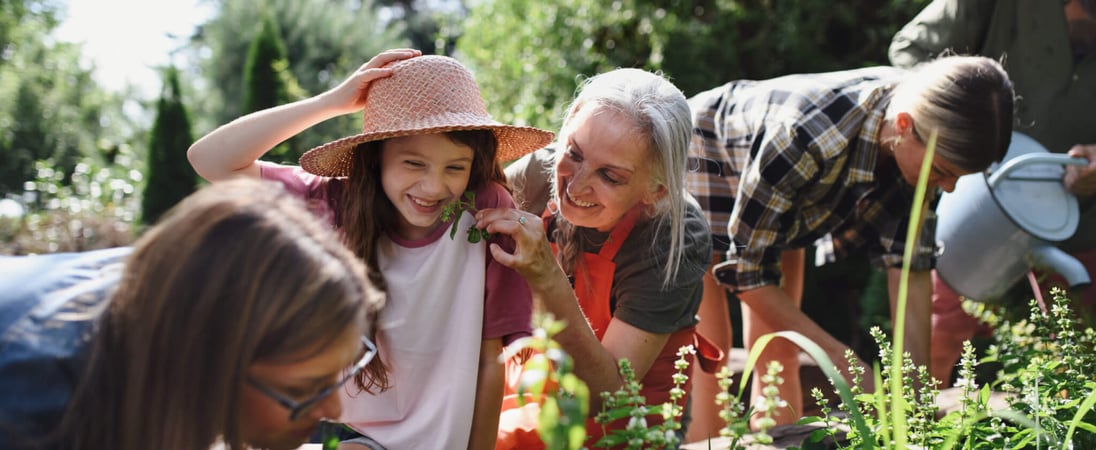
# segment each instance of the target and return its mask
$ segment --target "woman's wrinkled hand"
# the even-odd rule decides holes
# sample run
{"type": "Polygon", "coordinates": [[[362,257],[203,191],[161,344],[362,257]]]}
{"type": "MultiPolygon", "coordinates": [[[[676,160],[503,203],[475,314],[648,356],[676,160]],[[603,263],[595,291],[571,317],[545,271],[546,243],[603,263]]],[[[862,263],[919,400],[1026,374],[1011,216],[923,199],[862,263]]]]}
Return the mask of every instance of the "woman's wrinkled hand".
{"type": "Polygon", "coordinates": [[[379,53],[361,66],[342,83],[323,94],[324,101],[326,102],[340,114],[349,114],[363,109],[367,101],[366,92],[371,82],[378,79],[387,77],[392,74],[392,69],[385,66],[397,61],[408,59],[422,55],[421,51],[414,49],[391,49],[379,53]]]}
{"type": "Polygon", "coordinates": [[[1077,166],[1067,165],[1064,180],[1064,184],[1068,191],[1082,198],[1086,198],[1091,196],[1096,195],[1096,144],[1089,145],[1076,145],[1069,150],[1068,155],[1074,157],[1080,157],[1088,160],[1088,164],[1084,166],[1077,166]]]}
{"type": "Polygon", "coordinates": [[[499,233],[509,236],[515,243],[514,252],[508,252],[495,243],[490,244],[489,249],[494,259],[505,266],[515,270],[532,285],[540,280],[550,279],[555,271],[560,270],[547,239],[543,221],[536,215],[515,209],[507,208],[486,208],[478,211],[475,215],[477,221],[476,226],[491,233],[499,233]]]}

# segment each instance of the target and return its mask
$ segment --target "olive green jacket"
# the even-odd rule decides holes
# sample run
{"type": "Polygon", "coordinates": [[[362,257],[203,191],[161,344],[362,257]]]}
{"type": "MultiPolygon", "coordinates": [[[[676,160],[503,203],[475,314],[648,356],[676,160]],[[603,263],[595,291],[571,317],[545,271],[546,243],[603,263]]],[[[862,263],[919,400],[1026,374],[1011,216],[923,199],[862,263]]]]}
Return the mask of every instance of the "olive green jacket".
{"type": "MultiPolygon", "coordinates": [[[[1076,144],[1096,144],[1096,54],[1092,53],[1075,62],[1068,36],[1062,2],[1049,0],[935,0],[895,35],[889,50],[890,63],[903,68],[931,59],[948,48],[959,54],[976,54],[1000,59],[1011,79],[1016,93],[1017,119],[1015,130],[1031,136],[1053,152],[1064,153],[1076,144]]],[[[1082,217],[1075,236],[1060,245],[1069,252],[1096,248],[1096,198],[1082,199],[1082,217]]]]}

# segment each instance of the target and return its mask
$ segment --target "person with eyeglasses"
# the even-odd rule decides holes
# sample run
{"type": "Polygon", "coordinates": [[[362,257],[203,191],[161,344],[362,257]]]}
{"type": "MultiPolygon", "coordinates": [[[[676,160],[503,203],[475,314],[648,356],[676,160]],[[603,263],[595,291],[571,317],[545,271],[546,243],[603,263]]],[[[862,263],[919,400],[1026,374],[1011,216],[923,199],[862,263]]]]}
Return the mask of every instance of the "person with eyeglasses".
{"type": "MultiPolygon", "coordinates": [[[[1001,59],[1014,84],[1018,98],[1016,130],[1033,138],[1050,151],[1088,159],[1088,166],[1066,166],[1063,185],[1080,200],[1081,211],[1076,233],[1057,246],[1082,262],[1092,278],[1096,278],[1096,123],[1093,119],[1092,106],[1096,101],[1096,0],[1066,0],[1060,3],[1052,0],[934,0],[894,36],[889,49],[890,60],[895,66],[912,67],[949,50],[972,53],[1001,59]]],[[[980,332],[988,334],[990,330],[962,310],[959,294],[934,275],[932,325],[933,331],[931,375],[949,386],[964,343],[980,332]]],[[[1096,315],[1096,289],[1090,288],[1082,292],[1071,292],[1077,309],[1092,320],[1096,315]]],[[[999,303],[1025,305],[1032,292],[1026,282],[1013,287],[999,303]]],[[[1051,275],[1043,284],[1045,289],[1062,279],[1051,275]]]]}
{"type": "Polygon", "coordinates": [[[241,179],[207,186],[183,200],[129,247],[71,253],[0,257],[0,449],[161,449],[293,449],[307,441],[322,420],[337,418],[341,412],[340,397],[332,394],[370,365],[377,351],[371,338],[373,318],[383,305],[383,294],[370,283],[363,263],[301,201],[271,182],[241,179]]]}
{"type": "MultiPolygon", "coordinates": [[[[934,265],[934,213],[929,209],[918,243],[905,241],[914,191],[931,135],[938,137],[927,183],[930,189],[952,190],[958,176],[983,170],[1003,157],[1011,139],[1013,91],[1007,74],[995,60],[982,57],[957,55],[941,58],[912,71],[885,66],[826,73],[789,75],[767,80],[735,80],[690,98],[694,129],[689,151],[688,187],[709,218],[714,251],[712,272],[705,278],[698,330],[729,350],[731,339],[727,293],[735,294],[742,303],[744,343],[750,348],[759,337],[774,331],[795,330],[820,346],[837,366],[847,366],[845,353],[851,349],[801,311],[806,246],[815,245],[824,262],[864,250],[887,273],[893,313],[906,246],[914,244],[906,318],[905,346],[917,364],[927,364],[931,286],[929,271],[934,265]]],[[[796,345],[777,338],[767,346],[756,366],[763,372],[771,360],[782,363],[784,383],[777,389],[786,406],[776,408],[775,424],[793,424],[804,411],[796,345]]],[[[713,377],[693,370],[694,395],[688,441],[717,436],[721,424],[713,403],[699,400],[719,392],[713,377]]],[[[758,406],[763,385],[755,375],[752,385],[752,404],[758,406]]],[[[756,428],[760,414],[755,410],[752,422],[756,428]]]]}

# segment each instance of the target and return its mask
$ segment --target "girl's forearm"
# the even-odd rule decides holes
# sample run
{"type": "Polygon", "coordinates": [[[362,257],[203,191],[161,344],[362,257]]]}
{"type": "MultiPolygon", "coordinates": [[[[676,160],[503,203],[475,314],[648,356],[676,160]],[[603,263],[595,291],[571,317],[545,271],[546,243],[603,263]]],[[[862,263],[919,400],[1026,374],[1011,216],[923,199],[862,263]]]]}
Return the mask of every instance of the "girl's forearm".
{"type": "Polygon", "coordinates": [[[472,428],[467,448],[474,450],[482,449],[491,450],[495,448],[504,387],[504,367],[497,359],[502,350],[501,339],[487,339],[482,341],[480,352],[475,404],[473,415],[472,428]]]}
{"type": "Polygon", "coordinates": [[[334,109],[326,106],[321,95],[296,102],[267,109],[246,115],[219,127],[192,144],[187,153],[189,160],[198,174],[209,181],[215,181],[239,174],[258,176],[257,160],[270,149],[316,124],[339,115],[334,109]]]}

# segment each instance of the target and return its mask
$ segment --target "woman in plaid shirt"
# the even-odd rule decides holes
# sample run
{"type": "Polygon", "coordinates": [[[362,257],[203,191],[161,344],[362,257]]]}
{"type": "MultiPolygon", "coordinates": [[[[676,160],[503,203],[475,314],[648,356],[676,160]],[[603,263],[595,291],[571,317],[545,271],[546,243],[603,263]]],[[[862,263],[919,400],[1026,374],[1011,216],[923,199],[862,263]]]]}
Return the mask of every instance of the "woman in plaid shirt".
{"type": "MultiPolygon", "coordinates": [[[[694,124],[687,186],[709,216],[713,235],[714,267],[705,280],[701,331],[712,337],[723,335],[725,347],[730,347],[730,326],[724,288],[737,295],[743,305],[743,326],[747,347],[762,334],[780,330],[797,331],[821,346],[839,367],[848,348],[800,311],[805,247],[818,244],[820,258],[832,259],[865,248],[876,265],[886,269],[893,310],[913,193],[930,134],[937,133],[936,151],[928,184],[950,192],[959,176],[983,170],[1003,157],[1009,144],[1013,118],[1013,90],[1009,78],[997,61],[983,57],[947,56],[909,71],[888,67],[788,76],[763,81],[737,80],[690,98],[694,124]]],[[[935,217],[930,208],[911,265],[905,347],[917,364],[927,364],[935,217]]],[[[793,423],[803,411],[796,345],[780,339],[769,344],[757,366],[762,370],[771,359],[784,365],[780,397],[788,402],[775,418],[778,424],[793,423]]],[[[692,437],[717,430],[715,418],[697,411],[692,437]]],[[[761,390],[756,377],[753,383],[754,406],[761,390]]]]}

